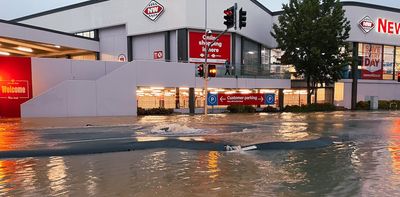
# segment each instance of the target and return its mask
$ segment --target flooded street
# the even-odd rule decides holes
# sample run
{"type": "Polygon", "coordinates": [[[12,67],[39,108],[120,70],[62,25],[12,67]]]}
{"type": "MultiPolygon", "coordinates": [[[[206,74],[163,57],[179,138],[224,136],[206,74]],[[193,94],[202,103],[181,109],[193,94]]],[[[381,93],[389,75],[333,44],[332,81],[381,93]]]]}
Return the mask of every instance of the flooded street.
{"type": "Polygon", "coordinates": [[[289,113],[277,114],[185,116],[151,117],[40,119],[0,119],[0,196],[297,196],[400,196],[400,112],[336,112],[329,113],[293,114],[289,113]],[[185,141],[211,142],[244,146],[254,144],[274,142],[293,142],[317,139],[323,137],[328,137],[334,141],[333,145],[320,148],[303,149],[299,148],[232,152],[203,150],[185,149],[185,141]],[[167,139],[175,139],[183,142],[182,148],[156,148],[140,150],[130,149],[120,153],[115,147],[131,146],[133,142],[162,141],[167,139]],[[66,154],[62,156],[34,156],[41,151],[48,153],[81,153],[77,150],[94,150],[101,150],[102,154],[66,154]],[[10,157],[5,155],[18,154],[29,154],[29,157],[10,157]]]}

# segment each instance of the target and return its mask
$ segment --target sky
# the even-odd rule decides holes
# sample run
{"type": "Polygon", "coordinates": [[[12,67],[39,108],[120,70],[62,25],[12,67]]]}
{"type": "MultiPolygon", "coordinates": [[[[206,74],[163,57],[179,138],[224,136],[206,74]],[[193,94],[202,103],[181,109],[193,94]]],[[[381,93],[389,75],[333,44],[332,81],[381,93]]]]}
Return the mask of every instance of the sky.
{"type": "MultiPolygon", "coordinates": [[[[8,20],[28,15],[60,7],[71,4],[73,4],[87,0],[0,0],[0,19],[8,20]]],[[[286,3],[290,0],[258,0],[263,4],[269,9],[273,11],[278,11],[282,8],[282,3],[286,3]]],[[[400,8],[400,0],[358,0],[359,2],[363,2],[382,5],[392,7],[400,8]]]]}

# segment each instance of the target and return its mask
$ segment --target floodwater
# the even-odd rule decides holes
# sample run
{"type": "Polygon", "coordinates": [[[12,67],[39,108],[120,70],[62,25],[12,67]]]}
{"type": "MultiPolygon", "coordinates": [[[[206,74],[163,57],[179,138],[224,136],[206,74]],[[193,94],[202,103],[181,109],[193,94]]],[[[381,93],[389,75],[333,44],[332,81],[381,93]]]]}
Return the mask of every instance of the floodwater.
{"type": "Polygon", "coordinates": [[[41,119],[0,119],[0,196],[211,196],[376,196],[400,196],[400,112],[335,112],[328,113],[294,114],[289,113],[277,114],[189,116],[150,117],[41,119]],[[35,157],[35,150],[63,150],[92,148],[99,146],[106,150],[124,143],[173,139],[196,141],[206,141],[246,146],[253,144],[269,142],[293,142],[320,138],[329,137],[335,141],[333,145],[321,148],[309,149],[285,149],[245,151],[234,152],[169,148],[160,148],[119,152],[106,152],[99,154],[52,156],[35,157]],[[4,153],[25,152],[32,154],[28,157],[6,158],[4,153]]]}

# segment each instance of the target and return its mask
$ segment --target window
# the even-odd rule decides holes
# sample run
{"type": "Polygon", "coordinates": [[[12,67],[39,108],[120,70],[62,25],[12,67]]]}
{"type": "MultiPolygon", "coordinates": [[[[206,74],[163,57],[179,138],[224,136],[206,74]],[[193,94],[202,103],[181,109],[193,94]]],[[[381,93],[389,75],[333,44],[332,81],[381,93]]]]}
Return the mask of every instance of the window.
{"type": "Polygon", "coordinates": [[[89,38],[95,39],[97,36],[95,30],[90,30],[92,31],[78,32],[74,34],[76,35],[89,38]]]}
{"type": "Polygon", "coordinates": [[[394,47],[392,46],[384,46],[384,51],[383,68],[383,79],[386,80],[393,80],[394,68],[394,47]]]}
{"type": "Polygon", "coordinates": [[[400,71],[400,47],[396,47],[396,54],[395,69],[395,79],[398,80],[398,74],[400,71]]]}
{"type": "Polygon", "coordinates": [[[359,50],[359,56],[358,60],[359,64],[358,68],[361,70],[361,78],[363,79],[374,80],[382,80],[383,76],[383,67],[382,69],[383,61],[383,56],[382,58],[383,52],[383,47],[382,45],[378,45],[361,43],[360,42],[358,52],[359,50]]]}
{"type": "Polygon", "coordinates": [[[259,71],[261,67],[260,46],[258,43],[251,41],[247,39],[243,39],[242,52],[242,59],[243,65],[241,68],[243,76],[244,75],[258,75],[259,71]]]}

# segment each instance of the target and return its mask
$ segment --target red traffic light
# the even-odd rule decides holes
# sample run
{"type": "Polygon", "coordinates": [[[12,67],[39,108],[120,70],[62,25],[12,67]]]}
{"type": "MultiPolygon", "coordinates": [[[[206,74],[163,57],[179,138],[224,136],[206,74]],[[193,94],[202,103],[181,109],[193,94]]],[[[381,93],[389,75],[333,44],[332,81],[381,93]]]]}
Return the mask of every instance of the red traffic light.
{"type": "Polygon", "coordinates": [[[228,16],[233,15],[233,11],[230,9],[226,9],[228,10],[224,10],[224,14],[226,15],[230,15],[228,16]]]}

